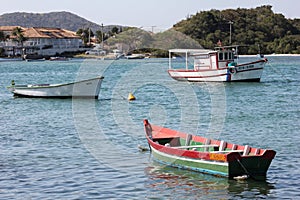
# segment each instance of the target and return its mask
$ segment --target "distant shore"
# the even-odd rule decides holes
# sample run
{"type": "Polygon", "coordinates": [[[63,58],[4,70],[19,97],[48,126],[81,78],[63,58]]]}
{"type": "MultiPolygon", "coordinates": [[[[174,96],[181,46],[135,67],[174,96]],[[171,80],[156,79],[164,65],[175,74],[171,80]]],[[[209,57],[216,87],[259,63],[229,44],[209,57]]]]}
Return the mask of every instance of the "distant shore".
{"type": "MultiPolygon", "coordinates": [[[[266,57],[273,57],[288,56],[300,56],[300,54],[262,54],[266,57]]],[[[257,55],[239,55],[239,57],[257,57],[257,55]]]]}

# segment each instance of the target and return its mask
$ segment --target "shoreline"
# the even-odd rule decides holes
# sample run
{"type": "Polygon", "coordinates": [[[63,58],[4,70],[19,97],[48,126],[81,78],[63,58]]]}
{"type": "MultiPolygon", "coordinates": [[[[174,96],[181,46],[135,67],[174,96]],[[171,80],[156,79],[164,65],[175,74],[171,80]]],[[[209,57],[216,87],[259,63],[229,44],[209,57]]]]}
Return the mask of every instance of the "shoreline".
{"type": "MultiPolygon", "coordinates": [[[[297,57],[295,56],[300,56],[300,54],[261,54],[265,57],[282,57],[286,56],[284,57],[292,56],[297,57]]],[[[239,57],[257,57],[257,55],[239,55],[239,57]]]]}

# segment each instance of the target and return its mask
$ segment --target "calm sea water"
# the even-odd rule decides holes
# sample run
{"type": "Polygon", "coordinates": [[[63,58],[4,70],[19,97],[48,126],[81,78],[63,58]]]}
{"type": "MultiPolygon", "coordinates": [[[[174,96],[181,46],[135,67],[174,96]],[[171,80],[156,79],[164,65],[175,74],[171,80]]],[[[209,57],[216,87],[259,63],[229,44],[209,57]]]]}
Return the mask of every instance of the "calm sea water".
{"type": "Polygon", "coordinates": [[[300,106],[300,57],[270,57],[260,83],[192,83],[178,82],[170,78],[166,71],[168,67],[167,59],[127,60],[110,61],[88,60],[73,60],[66,62],[0,62],[0,106],[0,199],[184,199],[291,199],[300,198],[300,158],[299,154],[300,106]],[[168,167],[153,162],[149,152],[139,152],[138,145],[148,147],[144,136],[142,120],[148,117],[152,123],[187,132],[241,144],[248,144],[256,147],[274,149],[278,153],[271,164],[266,182],[247,181],[240,182],[168,167]],[[38,83],[59,83],[97,76],[101,74],[105,77],[98,100],[44,99],[13,98],[6,88],[13,79],[17,84],[38,83]],[[137,100],[129,103],[125,100],[129,92],[133,92],[137,100]]]}

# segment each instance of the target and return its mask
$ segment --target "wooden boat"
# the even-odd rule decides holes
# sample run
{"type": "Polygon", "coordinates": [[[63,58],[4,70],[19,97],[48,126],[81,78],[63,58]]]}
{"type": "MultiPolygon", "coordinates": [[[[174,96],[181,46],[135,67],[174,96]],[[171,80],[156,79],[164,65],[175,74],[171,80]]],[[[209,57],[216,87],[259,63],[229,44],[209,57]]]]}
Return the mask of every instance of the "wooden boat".
{"type": "Polygon", "coordinates": [[[239,64],[238,53],[238,45],[232,46],[216,47],[215,50],[199,49],[173,49],[169,50],[169,68],[168,72],[171,77],[176,80],[182,81],[199,82],[223,82],[240,81],[259,82],[261,78],[265,64],[268,60],[265,58],[259,57],[259,59],[252,62],[248,62],[239,64]],[[181,54],[185,59],[185,69],[181,66],[175,66],[177,62],[174,62],[172,58],[181,54]],[[188,63],[192,61],[192,64],[188,63]]]}
{"type": "Polygon", "coordinates": [[[254,148],[247,145],[243,146],[225,142],[188,134],[165,128],[159,126],[151,125],[145,118],[144,122],[144,126],[146,137],[152,152],[153,158],[157,161],[170,166],[197,171],[224,177],[227,177],[231,179],[246,178],[250,177],[256,180],[265,180],[267,172],[272,160],[275,156],[276,152],[273,150],[254,148]]]}
{"type": "Polygon", "coordinates": [[[47,84],[25,85],[15,85],[14,81],[12,81],[12,85],[8,87],[8,90],[14,94],[14,96],[21,97],[27,97],[50,98],[70,98],[74,97],[81,98],[93,98],[97,99],[99,94],[102,81],[105,77],[99,77],[70,83],[56,84],[47,84]]]}

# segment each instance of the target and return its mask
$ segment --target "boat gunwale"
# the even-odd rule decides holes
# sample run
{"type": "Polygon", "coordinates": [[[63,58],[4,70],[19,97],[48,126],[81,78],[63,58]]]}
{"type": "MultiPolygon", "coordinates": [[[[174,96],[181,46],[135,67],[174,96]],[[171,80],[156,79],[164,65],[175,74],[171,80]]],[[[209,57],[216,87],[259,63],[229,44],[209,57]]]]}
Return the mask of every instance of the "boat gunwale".
{"type": "MultiPolygon", "coordinates": [[[[186,68],[174,69],[175,68],[168,69],[168,72],[215,72],[225,70],[227,70],[231,68],[238,68],[238,67],[250,65],[259,63],[264,62],[264,63],[268,61],[265,60],[259,60],[251,62],[250,62],[238,64],[237,66],[233,67],[228,67],[228,66],[224,68],[210,69],[197,69],[199,70],[191,69],[184,69],[186,68]]],[[[260,68],[256,67],[258,68],[248,69],[248,71],[255,70],[263,69],[263,67],[258,67],[260,68]]],[[[240,70],[237,72],[245,71],[247,70],[240,70]]]]}

